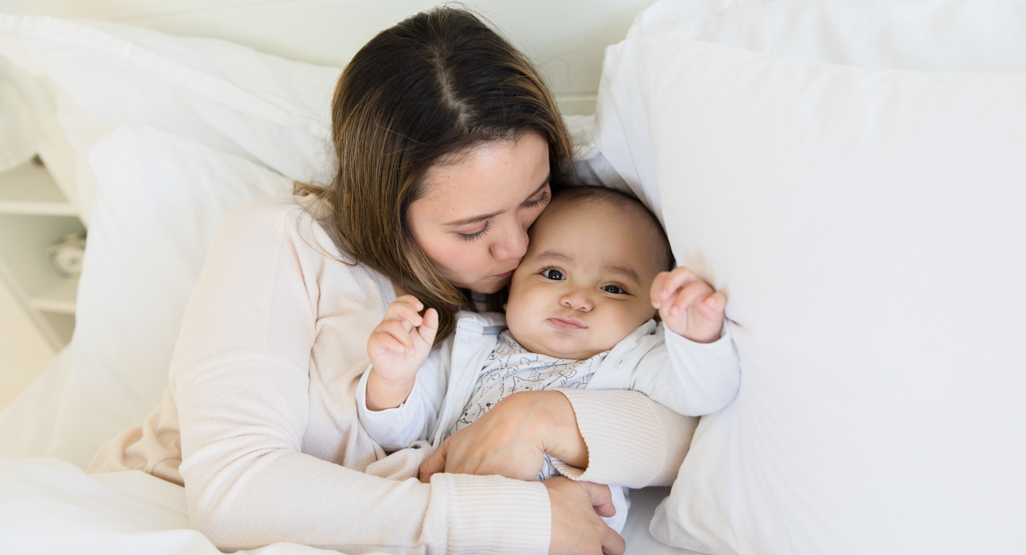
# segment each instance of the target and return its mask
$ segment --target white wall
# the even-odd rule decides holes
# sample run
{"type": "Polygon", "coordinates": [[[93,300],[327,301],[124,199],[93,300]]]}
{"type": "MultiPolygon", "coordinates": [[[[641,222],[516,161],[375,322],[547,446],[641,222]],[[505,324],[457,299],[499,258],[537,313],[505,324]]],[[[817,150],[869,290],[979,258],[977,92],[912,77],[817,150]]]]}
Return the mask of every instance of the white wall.
{"type": "MultiPolygon", "coordinates": [[[[0,12],[100,19],[142,26],[172,34],[221,38],[293,59],[324,65],[342,67],[362,44],[378,32],[407,16],[438,4],[438,0],[0,0],[0,12]]],[[[568,113],[590,113],[594,108],[604,48],[622,39],[634,17],[654,0],[468,0],[464,5],[485,15],[508,37],[539,64],[568,113]]]]}
{"type": "Polygon", "coordinates": [[[29,381],[42,370],[54,354],[54,350],[42,335],[27,313],[9,290],[4,282],[0,279],[0,409],[6,406],[29,381]]]}

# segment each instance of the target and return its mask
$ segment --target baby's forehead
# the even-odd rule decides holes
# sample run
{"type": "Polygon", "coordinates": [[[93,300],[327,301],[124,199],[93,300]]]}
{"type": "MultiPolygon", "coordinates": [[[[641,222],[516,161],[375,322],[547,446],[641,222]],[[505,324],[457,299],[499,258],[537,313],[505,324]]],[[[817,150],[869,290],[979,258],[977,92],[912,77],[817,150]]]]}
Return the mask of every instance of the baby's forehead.
{"type": "Polygon", "coordinates": [[[602,239],[599,251],[603,257],[615,259],[619,265],[630,265],[643,274],[647,274],[651,264],[656,264],[656,272],[665,270],[669,248],[659,223],[642,205],[636,205],[637,201],[614,198],[574,198],[561,202],[558,197],[541,216],[540,220],[549,220],[532,228],[531,251],[542,242],[546,245],[545,250],[552,248],[573,252],[583,250],[576,242],[582,240],[590,244],[592,239],[602,239]],[[584,229],[594,232],[588,234],[572,233],[568,236],[562,234],[571,229],[584,229]]]}

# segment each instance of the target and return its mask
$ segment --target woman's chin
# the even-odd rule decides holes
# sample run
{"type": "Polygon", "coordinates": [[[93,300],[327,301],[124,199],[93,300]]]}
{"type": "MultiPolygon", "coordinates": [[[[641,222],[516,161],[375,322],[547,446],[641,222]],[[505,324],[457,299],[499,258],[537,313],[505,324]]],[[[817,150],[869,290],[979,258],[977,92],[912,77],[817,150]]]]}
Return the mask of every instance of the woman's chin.
{"type": "Polygon", "coordinates": [[[490,277],[466,288],[474,292],[482,294],[492,294],[501,290],[509,284],[511,280],[511,277],[498,278],[490,277]]]}

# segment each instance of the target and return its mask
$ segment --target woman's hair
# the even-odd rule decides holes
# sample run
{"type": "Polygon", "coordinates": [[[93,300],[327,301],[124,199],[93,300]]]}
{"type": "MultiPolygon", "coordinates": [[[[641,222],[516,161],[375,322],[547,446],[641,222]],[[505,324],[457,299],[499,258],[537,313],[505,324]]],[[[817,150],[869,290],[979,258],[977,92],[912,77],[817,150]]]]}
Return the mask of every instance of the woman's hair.
{"type": "Polygon", "coordinates": [[[533,132],[547,139],[552,188],[557,189],[573,180],[572,140],[550,91],[535,67],[526,57],[473,14],[459,9],[441,7],[409,18],[378,34],[358,51],[342,73],[332,100],[332,135],[339,168],[328,187],[302,187],[326,202],[330,215],[321,223],[353,263],[364,263],[400,285],[440,315],[439,341],[455,328],[455,312],[460,308],[474,309],[470,294],[449,282],[414,241],[407,219],[409,205],[425,194],[424,174],[435,164],[455,161],[470,148],[495,140],[516,140],[533,132]]]}

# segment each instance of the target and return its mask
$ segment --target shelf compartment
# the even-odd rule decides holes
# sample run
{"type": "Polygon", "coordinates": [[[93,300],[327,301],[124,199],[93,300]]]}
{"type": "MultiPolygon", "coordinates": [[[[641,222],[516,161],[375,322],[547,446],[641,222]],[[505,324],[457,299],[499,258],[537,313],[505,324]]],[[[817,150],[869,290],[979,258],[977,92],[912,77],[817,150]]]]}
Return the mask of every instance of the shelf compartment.
{"type": "Polygon", "coordinates": [[[77,208],[70,203],[42,164],[31,161],[5,172],[0,173],[0,214],[46,215],[61,216],[77,216],[77,208]]]}
{"type": "Polygon", "coordinates": [[[84,227],[79,219],[73,216],[46,216],[19,214],[0,214],[0,257],[7,269],[10,278],[25,295],[28,302],[38,309],[67,314],[73,313],[77,291],[78,279],[62,277],[52,266],[46,251],[49,246],[62,240],[65,235],[84,231],[84,227]]]}
{"type": "Polygon", "coordinates": [[[75,314],[79,277],[63,278],[46,289],[41,291],[30,297],[30,303],[39,310],[49,312],[65,314],[75,314]]]}
{"type": "Polygon", "coordinates": [[[75,327],[75,316],[71,314],[42,311],[40,313],[45,321],[47,322],[57,337],[55,347],[58,351],[65,346],[71,341],[75,327]]]}

